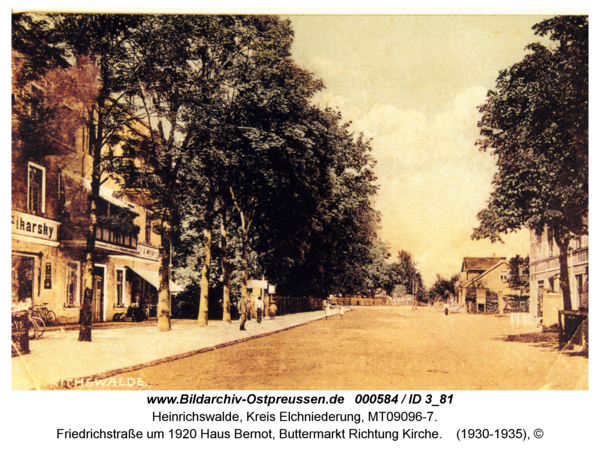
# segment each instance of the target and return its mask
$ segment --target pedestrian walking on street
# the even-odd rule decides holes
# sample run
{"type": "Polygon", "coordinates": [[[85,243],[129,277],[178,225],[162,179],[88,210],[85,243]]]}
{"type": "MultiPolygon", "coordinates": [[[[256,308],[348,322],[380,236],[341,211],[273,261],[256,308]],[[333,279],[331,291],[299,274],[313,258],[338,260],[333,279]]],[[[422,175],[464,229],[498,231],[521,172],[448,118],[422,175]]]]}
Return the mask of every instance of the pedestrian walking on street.
{"type": "Polygon", "coordinates": [[[254,307],[253,301],[250,297],[246,302],[246,317],[248,321],[251,321],[253,317],[253,313],[254,311],[253,307],[254,307]]]}
{"type": "Polygon", "coordinates": [[[343,305],[340,305],[339,308],[339,313],[342,320],[344,317],[344,309],[343,305]]]}
{"type": "Polygon", "coordinates": [[[271,304],[269,307],[269,316],[272,321],[275,317],[277,312],[277,307],[276,303],[271,303],[271,304]]]}
{"type": "Polygon", "coordinates": [[[245,331],[245,326],[247,314],[247,307],[246,300],[243,296],[240,302],[239,306],[240,320],[240,330],[245,331]]]}
{"type": "Polygon", "coordinates": [[[325,311],[326,315],[326,321],[331,314],[331,311],[330,304],[328,303],[326,303],[325,311]]]}
{"type": "Polygon", "coordinates": [[[256,301],[257,321],[257,323],[261,324],[262,318],[264,307],[264,303],[262,299],[262,298],[259,297],[256,301]]]}

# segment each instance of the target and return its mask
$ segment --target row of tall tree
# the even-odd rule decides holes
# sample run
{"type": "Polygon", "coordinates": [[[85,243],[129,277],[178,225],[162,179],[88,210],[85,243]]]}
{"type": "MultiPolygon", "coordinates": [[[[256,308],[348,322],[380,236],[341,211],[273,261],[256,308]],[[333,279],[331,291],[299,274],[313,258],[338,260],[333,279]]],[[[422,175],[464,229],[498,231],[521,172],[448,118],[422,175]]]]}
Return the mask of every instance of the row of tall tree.
{"type": "MultiPolygon", "coordinates": [[[[324,84],[291,60],[293,33],[289,22],[273,16],[38,14],[13,16],[13,49],[26,57],[18,78],[25,83],[56,72],[64,79],[75,76],[73,86],[56,93],[55,102],[42,105],[55,122],[64,115],[63,105],[73,106],[81,95],[89,101],[77,103],[80,123],[88,129],[93,160],[80,340],[91,340],[91,310],[96,228],[101,217],[98,210],[100,185],[111,177],[122,183],[123,192],[136,197],[150,211],[154,229],[161,237],[158,306],[159,330],[170,330],[170,301],[169,284],[172,257],[181,265],[190,264],[190,258],[201,257],[198,325],[207,326],[214,229],[220,229],[220,258],[223,288],[223,320],[230,320],[230,237],[239,244],[242,277],[240,295],[246,296],[250,254],[255,254],[260,271],[284,293],[321,295],[355,289],[366,283],[360,269],[380,257],[376,233],[380,215],[371,207],[371,198],[376,191],[370,144],[360,136],[353,136],[337,111],[316,108],[310,101],[324,84]]],[[[23,116],[23,132],[29,123],[31,142],[48,133],[50,120],[41,120],[34,126],[23,116]]]]}

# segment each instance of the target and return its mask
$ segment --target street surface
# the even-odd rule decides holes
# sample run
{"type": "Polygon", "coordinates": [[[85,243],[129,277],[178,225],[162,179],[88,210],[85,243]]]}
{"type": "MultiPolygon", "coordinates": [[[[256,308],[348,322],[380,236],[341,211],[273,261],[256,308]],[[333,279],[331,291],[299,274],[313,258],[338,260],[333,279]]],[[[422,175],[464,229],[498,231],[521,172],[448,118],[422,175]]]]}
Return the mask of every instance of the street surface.
{"type": "Polygon", "coordinates": [[[339,315],[269,336],[128,373],[114,377],[143,379],[145,387],[118,387],[119,383],[112,383],[109,389],[208,390],[384,390],[413,389],[480,390],[588,389],[588,358],[579,354],[559,353],[555,333],[535,333],[533,329],[511,327],[509,318],[490,315],[453,314],[447,316],[430,308],[413,310],[396,307],[358,307],[341,319],[339,315]]]}

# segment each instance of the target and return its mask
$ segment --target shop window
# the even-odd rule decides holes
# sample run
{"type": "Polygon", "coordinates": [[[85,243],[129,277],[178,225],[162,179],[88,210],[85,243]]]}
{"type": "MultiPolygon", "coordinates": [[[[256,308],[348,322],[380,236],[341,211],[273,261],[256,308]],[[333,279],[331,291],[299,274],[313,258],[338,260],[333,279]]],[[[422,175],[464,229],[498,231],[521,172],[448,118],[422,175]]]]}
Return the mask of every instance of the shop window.
{"type": "Polygon", "coordinates": [[[33,163],[29,163],[28,170],[28,199],[27,197],[28,212],[35,215],[39,215],[45,213],[45,168],[44,168],[33,163]]]}
{"type": "Polygon", "coordinates": [[[78,308],[80,305],[79,299],[80,293],[80,271],[78,262],[69,261],[67,263],[66,286],[66,298],[65,307],[70,308],[78,308]]]}
{"type": "Polygon", "coordinates": [[[12,258],[12,301],[15,307],[16,306],[23,303],[28,306],[32,306],[34,279],[34,258],[25,256],[13,255],[12,258]]]}
{"type": "Polygon", "coordinates": [[[115,307],[124,307],[124,269],[116,269],[116,300],[115,307]]]}

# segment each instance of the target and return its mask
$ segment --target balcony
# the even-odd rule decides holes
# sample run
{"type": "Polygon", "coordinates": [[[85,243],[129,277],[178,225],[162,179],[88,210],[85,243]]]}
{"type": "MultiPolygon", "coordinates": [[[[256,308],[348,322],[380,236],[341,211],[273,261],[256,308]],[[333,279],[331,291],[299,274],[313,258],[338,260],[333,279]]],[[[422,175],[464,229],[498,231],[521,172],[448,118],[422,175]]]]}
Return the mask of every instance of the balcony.
{"type": "Polygon", "coordinates": [[[117,230],[97,226],[96,231],[96,238],[98,241],[129,248],[136,249],[137,247],[137,237],[138,233],[128,233],[117,230]]]}
{"type": "Polygon", "coordinates": [[[104,198],[98,199],[97,208],[98,214],[96,226],[96,237],[97,241],[132,249],[137,249],[137,244],[140,227],[133,222],[138,215],[133,209],[129,209],[128,205],[124,204],[119,200],[111,197],[109,201],[104,198]]]}

